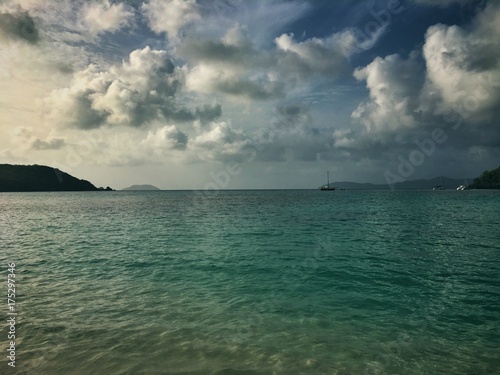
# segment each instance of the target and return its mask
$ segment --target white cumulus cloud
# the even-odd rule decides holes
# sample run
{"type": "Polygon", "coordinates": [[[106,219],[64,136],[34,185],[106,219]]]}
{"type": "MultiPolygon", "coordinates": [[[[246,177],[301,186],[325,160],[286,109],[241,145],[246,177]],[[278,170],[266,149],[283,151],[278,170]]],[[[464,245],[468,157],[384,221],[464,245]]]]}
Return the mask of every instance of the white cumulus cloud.
{"type": "Polygon", "coordinates": [[[416,125],[413,114],[418,106],[418,98],[423,82],[423,70],[415,55],[406,60],[396,54],[381,58],[377,58],[367,66],[354,72],[354,76],[359,80],[365,81],[370,93],[370,100],[359,105],[352,116],[361,121],[369,132],[382,132],[398,130],[402,128],[411,128],[416,125]]]}
{"type": "Polygon", "coordinates": [[[109,0],[102,1],[96,1],[84,4],[81,11],[83,15],[82,23],[81,26],[82,32],[90,34],[91,37],[94,37],[105,32],[115,32],[130,23],[133,12],[123,3],[111,4],[109,0]]]}
{"type": "Polygon", "coordinates": [[[432,105],[436,107],[437,113],[444,113],[450,110],[456,110],[466,113],[469,121],[478,121],[493,120],[493,115],[498,113],[495,110],[500,99],[500,66],[498,62],[500,58],[500,8],[491,6],[476,18],[472,31],[456,26],[435,25],[427,31],[426,40],[423,50],[427,67],[427,82],[425,94],[433,98],[432,105]]]}
{"type": "Polygon", "coordinates": [[[210,106],[191,110],[175,97],[184,81],[184,71],[180,68],[176,67],[165,51],[146,48],[140,50],[136,50],[131,53],[128,60],[113,66],[106,70],[102,70],[92,64],[85,69],[74,74],[70,86],[66,88],[55,90],[43,102],[49,120],[59,123],[85,129],[96,128],[106,124],[111,125],[125,125],[135,127],[139,127],[155,120],[186,122],[200,118],[206,121],[213,119],[208,117],[218,117],[221,113],[210,106]]]}
{"type": "Polygon", "coordinates": [[[449,26],[440,24],[429,27],[421,54],[413,53],[406,59],[397,54],[383,58],[379,57],[365,67],[357,69],[353,74],[357,79],[365,82],[369,92],[369,100],[360,104],[352,114],[354,124],[362,124],[363,130],[357,140],[358,144],[363,146],[365,152],[371,150],[380,154],[401,147],[415,147],[415,139],[421,139],[429,136],[434,129],[446,129],[448,142],[443,147],[455,153],[460,149],[464,153],[479,147],[497,149],[500,142],[500,130],[497,125],[497,120],[500,115],[498,104],[500,96],[500,8],[495,5],[488,5],[484,11],[477,15],[469,27],[449,26]]]}
{"type": "Polygon", "coordinates": [[[150,27],[154,32],[159,33],[166,32],[170,38],[175,38],[181,29],[185,26],[195,21],[200,20],[200,14],[195,0],[151,0],[148,2],[143,4],[141,8],[148,21],[150,27]]]}

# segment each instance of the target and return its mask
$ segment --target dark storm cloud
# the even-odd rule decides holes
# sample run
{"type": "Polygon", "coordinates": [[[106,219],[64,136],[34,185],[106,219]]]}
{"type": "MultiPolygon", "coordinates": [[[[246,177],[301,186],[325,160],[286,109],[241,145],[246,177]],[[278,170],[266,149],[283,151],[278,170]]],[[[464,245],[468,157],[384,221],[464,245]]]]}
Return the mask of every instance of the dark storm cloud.
{"type": "Polygon", "coordinates": [[[310,120],[308,114],[308,110],[305,106],[298,104],[287,105],[279,106],[275,109],[277,114],[275,118],[272,122],[272,125],[277,128],[294,128],[298,125],[302,125],[306,123],[310,120]]]}
{"type": "Polygon", "coordinates": [[[72,102],[71,115],[69,118],[67,123],[74,127],[86,130],[97,128],[103,125],[109,115],[109,112],[95,110],[92,106],[92,102],[91,95],[96,93],[93,91],[87,90],[84,92],[80,93],[73,98],[72,102]]]}
{"type": "Polygon", "coordinates": [[[222,113],[222,108],[220,104],[215,104],[217,105],[205,105],[201,108],[197,108],[195,114],[196,118],[200,120],[203,123],[208,123],[221,117],[222,113]]]}
{"type": "Polygon", "coordinates": [[[168,138],[173,144],[171,148],[177,150],[182,150],[186,149],[188,142],[188,135],[183,132],[179,130],[175,130],[177,131],[171,132],[168,136],[168,138]]]}

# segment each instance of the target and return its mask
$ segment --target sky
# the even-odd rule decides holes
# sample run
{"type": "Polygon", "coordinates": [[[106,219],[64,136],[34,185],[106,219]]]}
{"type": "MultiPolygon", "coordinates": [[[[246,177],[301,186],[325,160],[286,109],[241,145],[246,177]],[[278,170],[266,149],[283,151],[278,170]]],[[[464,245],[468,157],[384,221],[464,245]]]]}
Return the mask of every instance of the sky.
{"type": "Polygon", "coordinates": [[[316,188],[325,183],[327,170],[333,181],[388,183],[443,176],[464,179],[500,166],[500,2],[485,0],[368,0],[364,1],[292,0],[168,0],[94,1],[0,0],[0,163],[49,165],[98,185],[120,189],[135,184],[152,184],[163,189],[245,189],[316,188]]]}

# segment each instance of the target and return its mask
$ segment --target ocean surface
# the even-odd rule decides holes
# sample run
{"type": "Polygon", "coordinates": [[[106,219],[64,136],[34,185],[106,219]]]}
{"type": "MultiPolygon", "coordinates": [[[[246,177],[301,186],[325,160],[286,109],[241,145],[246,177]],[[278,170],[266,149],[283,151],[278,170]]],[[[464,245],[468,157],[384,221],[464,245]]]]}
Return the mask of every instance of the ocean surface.
{"type": "Polygon", "coordinates": [[[496,191],[282,191],[160,192],[0,193],[1,292],[0,373],[44,375],[175,374],[259,375],[268,374],[500,374],[500,192],[496,191]],[[7,365],[7,262],[16,264],[16,370],[7,365]]]}

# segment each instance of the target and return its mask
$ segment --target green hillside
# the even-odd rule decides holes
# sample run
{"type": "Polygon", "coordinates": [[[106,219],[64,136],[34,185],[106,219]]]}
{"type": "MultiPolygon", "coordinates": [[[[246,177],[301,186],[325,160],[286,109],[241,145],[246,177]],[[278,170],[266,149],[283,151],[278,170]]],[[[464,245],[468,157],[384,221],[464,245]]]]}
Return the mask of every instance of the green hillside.
{"type": "Polygon", "coordinates": [[[475,179],[473,183],[469,188],[478,189],[500,189],[500,167],[499,167],[491,171],[485,171],[482,175],[475,179]]]}

